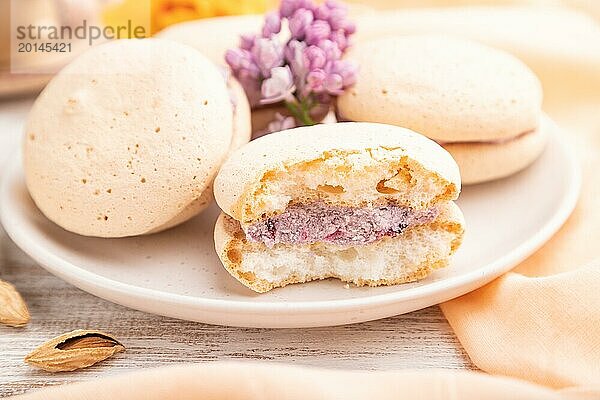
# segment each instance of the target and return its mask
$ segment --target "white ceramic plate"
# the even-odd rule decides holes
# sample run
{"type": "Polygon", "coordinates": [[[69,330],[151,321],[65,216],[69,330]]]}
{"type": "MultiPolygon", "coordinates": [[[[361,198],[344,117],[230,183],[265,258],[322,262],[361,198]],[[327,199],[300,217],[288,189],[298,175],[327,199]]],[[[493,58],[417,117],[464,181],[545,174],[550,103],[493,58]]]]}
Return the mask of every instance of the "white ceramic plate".
{"type": "Polygon", "coordinates": [[[65,231],[45,218],[34,205],[25,188],[19,160],[14,159],[5,172],[0,193],[0,216],[5,229],[13,240],[27,253],[50,272],[92,294],[135,309],[178,318],[215,324],[256,327],[309,327],[352,323],[376,319],[412,311],[454,298],[477,288],[506,272],[533,252],[554,234],[571,212],[578,196],[580,180],[576,159],[564,144],[556,128],[541,159],[524,171],[504,180],[464,188],[459,201],[467,222],[467,231],[464,242],[449,267],[438,271],[420,282],[388,287],[369,288],[347,287],[337,279],[290,286],[259,295],[243,287],[224,270],[214,252],[212,234],[217,212],[216,206],[182,226],[155,235],[122,239],[102,239],[79,236],[65,231]]]}

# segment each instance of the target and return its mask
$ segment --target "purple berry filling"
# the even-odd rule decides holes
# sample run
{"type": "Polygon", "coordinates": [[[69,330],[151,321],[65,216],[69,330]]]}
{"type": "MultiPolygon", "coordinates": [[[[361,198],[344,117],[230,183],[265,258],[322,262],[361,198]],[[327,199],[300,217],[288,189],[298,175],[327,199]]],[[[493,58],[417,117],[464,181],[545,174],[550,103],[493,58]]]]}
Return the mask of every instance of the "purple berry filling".
{"type": "Polygon", "coordinates": [[[339,245],[365,245],[373,242],[385,236],[395,236],[400,234],[409,227],[423,224],[433,221],[437,216],[439,211],[435,208],[423,210],[414,210],[410,208],[393,205],[358,208],[352,207],[330,206],[321,202],[316,202],[309,204],[298,204],[289,206],[283,213],[271,218],[267,218],[248,227],[246,231],[247,238],[251,241],[264,243],[270,247],[278,243],[295,244],[309,244],[317,242],[329,243],[339,245]]]}

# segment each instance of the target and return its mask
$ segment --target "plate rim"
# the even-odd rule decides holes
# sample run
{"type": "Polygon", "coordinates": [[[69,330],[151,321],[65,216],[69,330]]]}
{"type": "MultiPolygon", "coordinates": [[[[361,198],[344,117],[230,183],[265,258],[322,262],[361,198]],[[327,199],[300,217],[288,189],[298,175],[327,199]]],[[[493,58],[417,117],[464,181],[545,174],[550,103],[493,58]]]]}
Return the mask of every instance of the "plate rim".
{"type": "MultiPolygon", "coordinates": [[[[566,175],[570,184],[561,199],[559,209],[529,239],[520,244],[511,252],[475,270],[415,288],[357,298],[307,301],[264,301],[258,302],[221,299],[179,294],[123,283],[86,270],[56,255],[43,246],[27,239],[23,230],[16,227],[24,220],[17,217],[22,214],[9,212],[17,207],[10,203],[10,189],[16,180],[24,180],[21,164],[20,152],[7,161],[0,182],[0,220],[8,236],[28,255],[50,273],[87,292],[112,302],[106,295],[98,293],[100,288],[113,294],[141,300],[149,300],[175,305],[198,308],[208,312],[225,311],[229,314],[241,313],[252,314],[270,313],[274,314],[287,312],[293,309],[295,313],[302,314],[329,312],[345,312],[368,306],[381,306],[433,297],[441,291],[454,293],[443,302],[458,297],[485,285],[502,274],[509,271],[548,241],[561,227],[575,208],[580,192],[582,179],[580,166],[573,147],[563,136],[564,132],[552,122],[552,137],[565,153],[569,164],[564,166],[568,171],[566,175]]],[[[118,303],[131,308],[137,308],[120,301],[118,303]]]]}

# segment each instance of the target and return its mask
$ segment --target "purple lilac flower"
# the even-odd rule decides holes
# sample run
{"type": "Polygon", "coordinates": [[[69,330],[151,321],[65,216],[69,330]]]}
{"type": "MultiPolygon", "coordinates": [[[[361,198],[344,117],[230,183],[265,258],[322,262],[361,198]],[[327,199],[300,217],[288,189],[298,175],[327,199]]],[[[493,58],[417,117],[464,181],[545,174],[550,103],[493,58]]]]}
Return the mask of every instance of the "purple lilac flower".
{"type": "Polygon", "coordinates": [[[338,75],[342,78],[343,87],[348,87],[354,85],[356,82],[356,80],[358,69],[357,65],[355,63],[348,61],[339,60],[332,63],[330,69],[330,73],[338,75]]]}
{"type": "Polygon", "coordinates": [[[307,46],[304,42],[293,39],[288,42],[288,43],[284,51],[285,60],[290,64],[293,73],[297,73],[301,70],[305,69],[304,58],[303,59],[304,50],[307,46]]]}
{"type": "Polygon", "coordinates": [[[355,83],[356,77],[356,69],[353,63],[342,61],[336,61],[327,65],[325,69],[316,69],[309,72],[306,79],[309,90],[317,94],[324,93],[331,95],[339,95],[348,87],[355,83]]]}
{"type": "Polygon", "coordinates": [[[320,69],[316,69],[309,72],[306,79],[307,80],[308,88],[312,91],[316,93],[323,92],[324,90],[324,85],[327,75],[324,70],[320,69]]]}
{"type": "Polygon", "coordinates": [[[296,127],[296,122],[293,116],[285,116],[277,112],[273,121],[269,123],[267,129],[269,133],[274,132],[290,129],[296,127]]]}
{"type": "Polygon", "coordinates": [[[267,14],[265,18],[265,22],[262,29],[262,36],[265,38],[270,38],[274,35],[278,34],[281,29],[281,19],[278,12],[272,12],[267,14]]]}
{"type": "Polygon", "coordinates": [[[260,99],[260,70],[254,61],[250,51],[242,49],[231,49],[226,52],[225,59],[235,77],[237,78],[244,89],[249,100],[250,104],[257,104],[260,99]]]}
{"type": "Polygon", "coordinates": [[[330,41],[336,44],[338,49],[343,52],[344,51],[349,47],[349,42],[347,34],[342,30],[332,31],[329,37],[330,41]]]}
{"type": "Polygon", "coordinates": [[[294,13],[290,19],[289,17],[289,27],[292,38],[299,40],[304,39],[306,31],[311,25],[313,23],[314,17],[313,12],[307,9],[303,8],[298,8],[294,13]]]}
{"type": "Polygon", "coordinates": [[[330,9],[329,14],[327,21],[328,21],[330,25],[332,30],[345,29],[347,20],[347,10],[344,8],[340,8],[338,7],[330,9]]]}
{"type": "Polygon", "coordinates": [[[318,46],[324,53],[327,60],[337,60],[341,58],[342,52],[336,42],[328,39],[324,39],[318,42],[318,46]]]}
{"type": "Polygon", "coordinates": [[[304,59],[304,50],[307,48],[306,43],[295,40],[290,40],[287,45],[285,51],[285,58],[290,67],[295,79],[295,85],[297,89],[303,97],[306,93],[305,84],[306,80],[306,76],[309,71],[304,59]]]}
{"type": "Polygon", "coordinates": [[[339,95],[343,93],[343,87],[344,89],[342,77],[339,74],[331,73],[328,74],[324,83],[324,87],[327,92],[333,95],[339,95]]]}
{"type": "MultiPolygon", "coordinates": [[[[279,11],[267,14],[261,32],[257,35],[242,35],[239,49],[227,51],[225,58],[233,73],[245,88],[252,105],[283,102],[298,120],[302,124],[315,124],[311,113],[321,107],[328,108],[333,96],[339,95],[356,81],[357,67],[350,62],[342,59],[343,54],[350,45],[350,37],[355,31],[356,27],[348,18],[348,8],[335,0],[327,0],[318,6],[313,0],[281,0],[279,11]],[[290,36],[286,43],[280,40],[286,35],[281,33],[282,19],[287,19],[290,36]]],[[[285,117],[287,126],[294,117],[285,117]]],[[[283,122],[282,116],[278,122],[281,126],[283,122]]]]}
{"type": "Polygon", "coordinates": [[[241,49],[250,51],[254,45],[256,37],[256,35],[250,34],[242,34],[240,38],[240,47],[241,49]]]}
{"type": "Polygon", "coordinates": [[[275,39],[257,38],[251,51],[253,59],[260,71],[263,78],[267,78],[270,77],[270,72],[272,68],[282,66],[284,61],[284,48],[280,41],[275,39]]]}
{"type": "Polygon", "coordinates": [[[343,4],[333,0],[328,0],[315,10],[315,18],[326,21],[329,23],[331,30],[329,37],[333,42],[337,43],[339,49],[343,51],[348,47],[349,42],[348,37],[355,32],[356,28],[355,24],[348,19],[348,8],[343,4]]]}
{"type": "Polygon", "coordinates": [[[254,61],[252,55],[248,50],[238,49],[231,49],[227,51],[225,57],[226,61],[236,76],[241,77],[245,77],[257,79],[260,75],[260,71],[258,67],[254,61]]]}
{"type": "Polygon", "coordinates": [[[314,3],[310,0],[282,0],[280,4],[279,13],[282,18],[288,18],[292,16],[297,9],[303,8],[312,11],[316,8],[314,3]]]}
{"type": "Polygon", "coordinates": [[[278,112],[276,112],[273,120],[268,124],[266,128],[260,131],[253,133],[252,138],[255,139],[262,136],[272,133],[294,128],[297,126],[296,119],[292,116],[284,115],[278,112]]]}
{"type": "Polygon", "coordinates": [[[292,94],[295,90],[294,82],[292,73],[288,65],[281,67],[273,67],[270,74],[270,78],[266,79],[262,82],[261,91],[262,97],[260,103],[263,104],[270,104],[279,102],[291,98],[292,94]]]}
{"type": "Polygon", "coordinates": [[[319,6],[314,10],[314,15],[316,19],[324,20],[328,20],[328,19],[330,15],[330,8],[325,4],[323,4],[319,6]]]}
{"type": "Polygon", "coordinates": [[[319,46],[311,45],[303,51],[303,57],[304,57],[303,61],[306,66],[308,70],[312,70],[324,67],[326,63],[327,59],[327,55],[325,51],[319,46]]]}
{"type": "Polygon", "coordinates": [[[311,24],[307,28],[305,32],[305,40],[308,45],[314,45],[318,44],[322,40],[327,39],[331,33],[331,28],[328,22],[320,20],[316,20],[311,24]]]}

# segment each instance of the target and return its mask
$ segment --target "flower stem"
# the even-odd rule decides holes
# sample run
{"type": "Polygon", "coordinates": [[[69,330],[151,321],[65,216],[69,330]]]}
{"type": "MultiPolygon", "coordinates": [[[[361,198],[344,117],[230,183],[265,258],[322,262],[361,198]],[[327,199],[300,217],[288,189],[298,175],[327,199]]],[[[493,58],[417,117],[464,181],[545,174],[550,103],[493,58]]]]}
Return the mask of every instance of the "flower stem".
{"type": "Polygon", "coordinates": [[[286,108],[290,111],[297,121],[306,126],[313,125],[317,124],[310,115],[310,111],[312,107],[311,103],[309,99],[304,99],[299,102],[297,101],[285,101],[286,108]]]}

